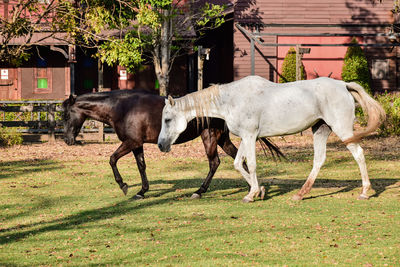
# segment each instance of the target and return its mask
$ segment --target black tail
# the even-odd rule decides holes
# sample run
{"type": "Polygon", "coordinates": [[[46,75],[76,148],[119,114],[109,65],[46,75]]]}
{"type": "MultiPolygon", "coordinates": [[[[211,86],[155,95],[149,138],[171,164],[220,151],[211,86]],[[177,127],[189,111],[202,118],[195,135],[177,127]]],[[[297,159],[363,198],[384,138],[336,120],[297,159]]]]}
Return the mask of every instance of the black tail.
{"type": "Polygon", "coordinates": [[[278,146],[273,143],[268,139],[264,137],[258,138],[264,153],[267,157],[266,149],[268,148],[272,156],[274,161],[278,160],[277,159],[281,160],[281,158],[283,158],[287,160],[286,156],[281,152],[278,146]]]}

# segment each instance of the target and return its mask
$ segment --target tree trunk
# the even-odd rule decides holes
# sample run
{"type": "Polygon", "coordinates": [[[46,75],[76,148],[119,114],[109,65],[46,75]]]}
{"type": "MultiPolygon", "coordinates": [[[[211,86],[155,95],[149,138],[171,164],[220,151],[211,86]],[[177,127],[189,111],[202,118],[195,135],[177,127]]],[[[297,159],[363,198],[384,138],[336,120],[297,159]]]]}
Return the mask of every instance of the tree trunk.
{"type": "MultiPolygon", "coordinates": [[[[169,79],[169,73],[168,69],[165,68],[165,62],[163,63],[162,64],[163,60],[160,61],[160,51],[157,49],[154,50],[158,52],[153,54],[153,58],[155,70],[155,72],[159,85],[159,92],[161,96],[167,96],[168,92],[167,87],[168,89],[169,79]]],[[[161,56],[162,59],[163,57],[164,56],[161,56]]]]}
{"type": "Polygon", "coordinates": [[[171,29],[172,29],[171,25],[170,10],[164,10],[163,12],[164,16],[169,19],[163,20],[161,30],[161,35],[160,44],[154,47],[153,56],[155,71],[159,84],[160,95],[165,96],[168,94],[168,90],[170,66],[171,62],[170,61],[172,33],[171,29]]]}
{"type": "Polygon", "coordinates": [[[168,86],[168,82],[164,79],[159,80],[159,91],[161,96],[167,96],[168,94],[168,89],[167,91],[168,86]]]}

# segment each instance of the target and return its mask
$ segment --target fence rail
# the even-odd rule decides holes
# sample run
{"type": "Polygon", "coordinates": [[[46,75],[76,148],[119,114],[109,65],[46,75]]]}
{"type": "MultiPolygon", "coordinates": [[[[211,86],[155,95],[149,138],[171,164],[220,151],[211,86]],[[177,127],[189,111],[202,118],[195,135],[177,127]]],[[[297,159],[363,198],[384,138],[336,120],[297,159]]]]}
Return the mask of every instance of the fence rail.
{"type": "MultiPolygon", "coordinates": [[[[0,101],[0,126],[9,127],[19,127],[18,131],[25,133],[48,134],[49,141],[54,141],[56,133],[63,133],[63,124],[61,115],[62,109],[61,105],[62,101],[46,101],[40,100],[38,101],[30,100],[28,101],[0,101]]],[[[98,133],[100,137],[104,140],[104,132],[113,132],[112,128],[105,128],[102,124],[100,125],[94,121],[88,119],[85,123],[81,131],[87,133],[98,133]]]]}

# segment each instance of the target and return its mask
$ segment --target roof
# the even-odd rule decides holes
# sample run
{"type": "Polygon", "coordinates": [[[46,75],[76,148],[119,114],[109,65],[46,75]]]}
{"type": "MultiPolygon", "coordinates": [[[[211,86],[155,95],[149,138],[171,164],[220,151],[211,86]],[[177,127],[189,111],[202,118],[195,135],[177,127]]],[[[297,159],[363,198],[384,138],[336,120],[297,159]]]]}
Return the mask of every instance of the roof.
{"type": "MultiPolygon", "coordinates": [[[[29,42],[30,44],[35,45],[68,45],[67,37],[67,33],[53,33],[55,34],[48,32],[36,32],[38,33],[33,33],[33,35],[29,42]]],[[[28,38],[26,37],[17,37],[19,38],[14,38],[6,45],[17,45],[26,44],[28,38]]],[[[1,36],[0,35],[0,44],[3,40],[1,36]]]]}

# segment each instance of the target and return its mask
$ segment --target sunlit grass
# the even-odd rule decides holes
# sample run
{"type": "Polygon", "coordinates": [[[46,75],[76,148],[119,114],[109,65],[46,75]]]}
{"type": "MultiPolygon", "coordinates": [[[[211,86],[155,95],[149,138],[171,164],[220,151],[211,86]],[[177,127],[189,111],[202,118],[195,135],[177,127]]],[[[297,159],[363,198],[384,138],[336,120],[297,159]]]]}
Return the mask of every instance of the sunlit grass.
{"type": "Polygon", "coordinates": [[[199,200],[191,200],[190,196],[200,185],[208,170],[208,162],[204,159],[169,157],[163,160],[147,159],[147,171],[150,182],[150,190],[144,200],[136,201],[130,198],[140,189],[140,178],[132,157],[121,159],[119,166],[126,182],[130,185],[128,196],[124,196],[114,180],[107,158],[97,157],[80,157],[70,161],[53,159],[30,161],[0,161],[0,265],[13,266],[63,265],[74,266],[100,265],[163,266],[250,266],[258,265],[319,266],[343,265],[350,266],[400,266],[400,156],[390,150],[377,152],[370,150],[366,153],[372,185],[369,201],[356,201],[360,191],[361,181],[357,165],[348,151],[330,146],[326,163],[321,172],[311,193],[301,202],[293,202],[290,198],[301,186],[312,167],[312,150],[308,147],[301,151],[289,149],[284,150],[290,160],[275,163],[260,153],[258,157],[257,171],[261,182],[268,190],[265,200],[247,204],[241,202],[247,191],[246,183],[234,169],[232,159],[224,156],[208,192],[199,200]]]}

